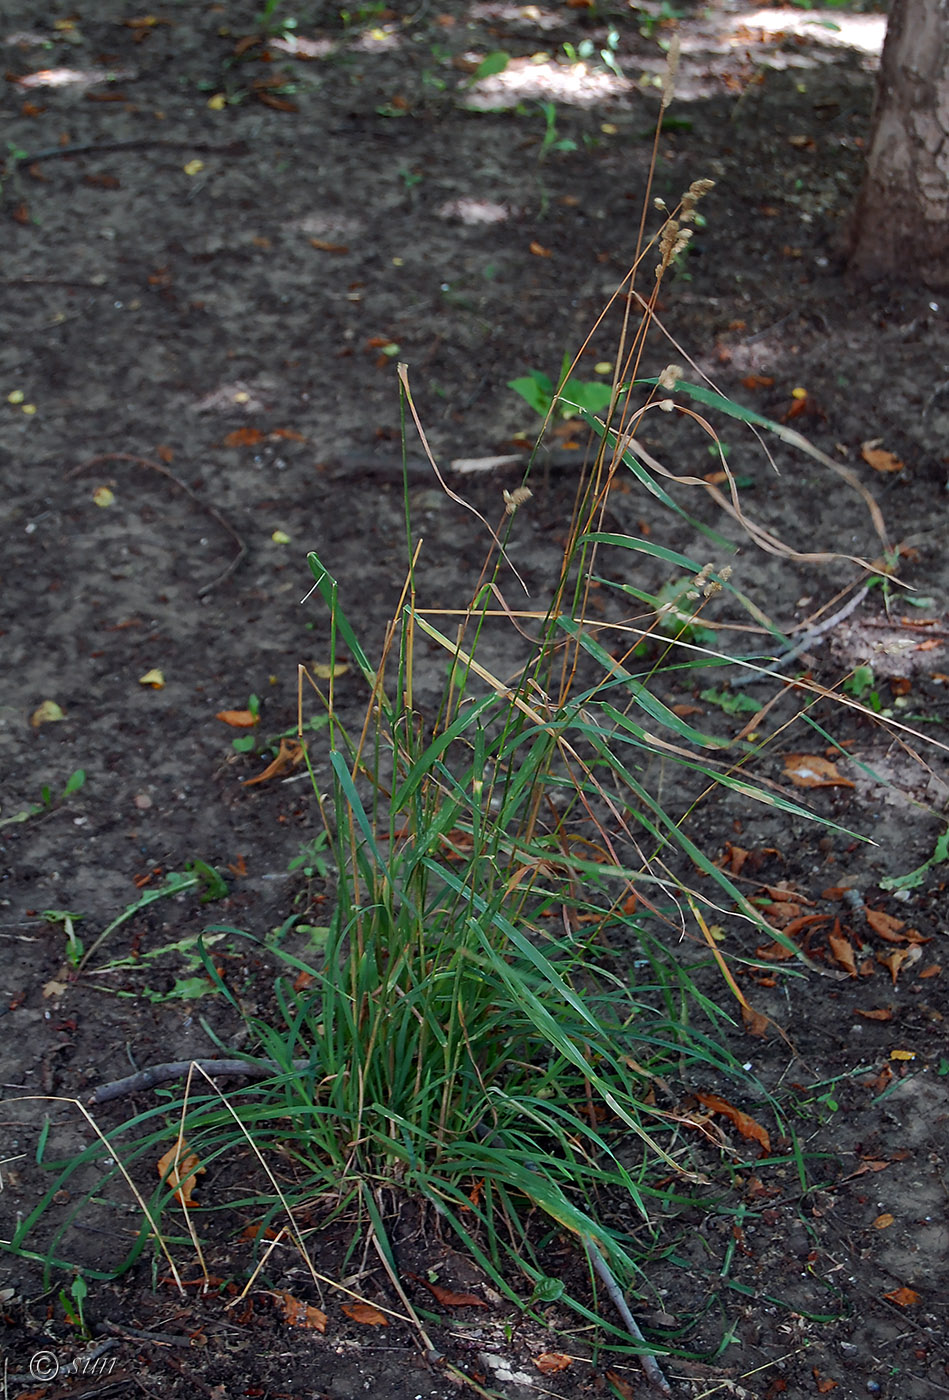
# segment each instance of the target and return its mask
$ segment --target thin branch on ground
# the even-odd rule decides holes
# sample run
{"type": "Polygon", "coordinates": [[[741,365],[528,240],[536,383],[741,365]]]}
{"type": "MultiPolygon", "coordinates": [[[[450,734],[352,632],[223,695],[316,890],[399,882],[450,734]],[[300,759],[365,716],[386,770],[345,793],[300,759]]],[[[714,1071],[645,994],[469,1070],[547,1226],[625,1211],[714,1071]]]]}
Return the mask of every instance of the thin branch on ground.
{"type": "Polygon", "coordinates": [[[15,156],[15,166],[26,166],[53,158],[102,153],[111,153],[146,148],[185,149],[230,156],[239,156],[247,154],[249,150],[247,143],[241,140],[225,144],[198,142],[190,139],[156,138],[145,137],[119,141],[80,143],[48,148],[15,156]]]}
{"type": "Polygon", "coordinates": [[[163,465],[149,458],[127,453],[100,453],[66,472],[66,480],[70,479],[99,464],[120,461],[140,466],[153,471],[170,481],[221,526],[236,544],[238,552],[221,574],[198,590],[198,596],[202,597],[224,582],[236,569],[247,553],[247,546],[236,530],[214,506],[204,500],[182,480],[163,465]]]}
{"type": "Polygon", "coordinates": [[[769,679],[785,679],[775,674],[778,667],[784,668],[792,663],[805,652],[818,640],[847,618],[859,607],[869,594],[869,586],[863,586],[848,601],[829,618],[809,630],[791,647],[780,652],[769,665],[769,669],[757,670],[730,680],[730,689],[746,687],[769,679]]]}
{"type": "Polygon", "coordinates": [[[667,1397],[672,1397],[673,1392],[653,1353],[647,1350],[648,1344],[632,1314],[620,1289],[605,1259],[592,1238],[585,1236],[582,1241],[596,1273],[600,1279],[631,1337],[645,1349],[638,1354],[641,1366],[649,1384],[657,1391],[667,1397]]]}
{"type": "MultiPolygon", "coordinates": [[[[268,1060],[209,1059],[187,1060],[158,1064],[121,1079],[98,1086],[88,1099],[89,1106],[97,1106],[186,1076],[192,1068],[212,1078],[243,1076],[252,1079],[264,1079],[287,1071],[285,1067],[268,1060]]],[[[290,1068],[294,1074],[304,1073],[310,1062],[306,1060],[294,1060],[290,1068]]]]}

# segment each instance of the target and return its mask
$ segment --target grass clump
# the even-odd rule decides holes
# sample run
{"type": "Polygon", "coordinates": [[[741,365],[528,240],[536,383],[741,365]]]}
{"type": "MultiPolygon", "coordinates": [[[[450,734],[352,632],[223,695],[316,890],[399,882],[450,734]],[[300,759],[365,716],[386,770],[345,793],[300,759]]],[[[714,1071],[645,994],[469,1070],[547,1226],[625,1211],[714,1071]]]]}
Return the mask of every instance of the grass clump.
{"type": "MultiPolygon", "coordinates": [[[[636,1285],[659,1238],[659,1222],[706,1186],[678,1103],[691,1086],[719,1092],[731,1081],[746,1103],[767,1095],[723,1046],[727,1016],[694,982],[687,962],[667,952],[668,933],[695,940],[747,1010],[709,926],[726,911],[761,928],[763,917],[683,826],[691,804],[671,814],[662,799],[663,772],[676,767],[696,794],[718,787],[804,818],[808,810],[744,774],[755,744],[703,732],[662,698],[671,667],[727,665],[704,615],[718,595],[738,599],[727,569],[603,527],[608,494],[620,474],[675,511],[667,474],[635,437],[647,414],[678,412],[710,431],[692,402],[797,438],[668,369],[652,379],[638,376],[655,300],[635,297],[632,275],[622,302],[643,312],[631,334],[626,310],[609,402],[573,404],[593,442],[558,569],[542,607],[514,608],[504,592],[518,576],[507,551],[531,496],[528,484],[504,493],[480,577],[469,598],[448,611],[425,607],[406,491],[407,577],[378,657],[361,640],[327,560],[309,555],[315,590],[328,611],[330,639],[325,697],[327,752],[321,767],[301,695],[298,730],[326,834],[317,848],[332,870],[332,913],[318,954],[291,944],[292,919],[272,950],[283,962],[271,1014],[246,1014],[206,953],[204,970],[247,1020],[249,1047],[237,1058],[253,1086],[224,1097],[213,1088],[170,1095],[103,1138],[117,1162],[73,1209],[70,1219],[161,1154],[161,1181],[147,1199],[133,1186],[141,1216],[124,1268],[157,1242],[178,1281],[175,1251],[193,1253],[208,1276],[187,1182],[240,1153],[257,1180],[206,1210],[249,1217],[295,1246],[316,1281],[307,1235],[346,1216],[354,1238],[371,1237],[404,1306],[385,1202],[409,1194],[457,1236],[503,1296],[522,1309],[555,1297],[631,1353],[649,1349],[623,1313],[615,1324],[597,1313],[582,1277],[558,1292],[549,1246],[566,1234],[615,1302],[636,1285]],[[617,608],[641,603],[643,615],[602,617],[592,602],[607,553],[659,562],[677,571],[671,593],[616,588],[617,608]],[[334,678],[353,662],[367,686],[368,704],[360,723],[338,704],[334,678]],[[437,703],[423,707],[418,697],[432,692],[432,648],[445,681],[437,703]],[[183,1210],[187,1230],[168,1224],[183,1210]]],[[[27,1243],[74,1172],[102,1160],[101,1141],[61,1166],[51,1190],[17,1229],[9,1247],[58,1267],[67,1220],[38,1249],[27,1243]]],[[[656,287],[680,249],[695,204],[709,182],[696,182],[656,235],[656,287]]],[[[779,542],[745,520],[739,501],[708,488],[763,547],[779,551],[779,542]]],[[[542,383],[549,418],[571,385],[572,365],[563,367],[559,388],[542,383]]],[[[267,1245],[251,1277],[268,1280],[283,1258],[267,1245]]],[[[428,449],[402,369],[403,402],[428,449]]]]}

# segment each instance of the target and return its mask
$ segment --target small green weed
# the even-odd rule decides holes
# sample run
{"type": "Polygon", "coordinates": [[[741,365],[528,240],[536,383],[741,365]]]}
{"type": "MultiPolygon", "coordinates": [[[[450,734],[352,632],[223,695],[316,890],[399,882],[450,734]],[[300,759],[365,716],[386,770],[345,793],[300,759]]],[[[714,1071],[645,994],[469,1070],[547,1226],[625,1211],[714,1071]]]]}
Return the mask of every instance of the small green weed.
{"type": "Polygon", "coordinates": [[[6,825],[24,823],[45,812],[49,812],[66,802],[68,798],[77,792],[84,786],[86,775],[84,770],[78,769],[71,774],[58,797],[54,798],[53,791],[47,784],[40,789],[40,802],[11,816],[0,819],[0,828],[6,825]]]}
{"type": "Polygon", "coordinates": [[[75,923],[82,920],[83,915],[67,911],[50,909],[42,911],[41,918],[54,925],[61,925],[66,938],[66,956],[68,961],[73,967],[78,968],[83,958],[84,948],[82,941],[75,932],[75,923]]]}
{"type": "Polygon", "coordinates": [[[569,375],[569,357],[565,357],[557,385],[541,371],[532,370],[527,375],[509,382],[507,386],[522,397],[534,411],[545,420],[553,413],[565,420],[580,416],[585,412],[596,414],[607,408],[612,398],[612,386],[601,381],[581,381],[569,375]]]}
{"type": "Polygon", "coordinates": [[[875,679],[872,667],[868,665],[860,665],[844,682],[842,688],[844,692],[859,700],[869,709],[878,715],[883,712],[883,703],[875,686],[875,679]]]}
{"type": "Polygon", "coordinates": [[[65,1289],[59,1291],[59,1300],[68,1322],[83,1339],[89,1339],[92,1335],[86,1323],[84,1306],[88,1293],[88,1287],[82,1275],[78,1274],[71,1285],[68,1296],[65,1289]]]}

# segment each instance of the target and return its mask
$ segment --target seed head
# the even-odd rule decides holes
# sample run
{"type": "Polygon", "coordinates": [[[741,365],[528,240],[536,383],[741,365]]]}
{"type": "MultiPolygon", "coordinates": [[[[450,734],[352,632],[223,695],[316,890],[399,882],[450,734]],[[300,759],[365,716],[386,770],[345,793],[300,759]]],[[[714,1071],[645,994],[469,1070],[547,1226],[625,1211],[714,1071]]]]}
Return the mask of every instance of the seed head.
{"type": "Polygon", "coordinates": [[[532,498],[533,493],[529,488],[521,486],[512,491],[506,489],[502,492],[505,505],[505,513],[510,516],[514,514],[518,508],[532,498]]]}
{"type": "Polygon", "coordinates": [[[672,100],[680,55],[680,36],[676,30],[671,41],[667,56],[666,68],[663,74],[662,83],[661,111],[664,112],[672,100]]]}

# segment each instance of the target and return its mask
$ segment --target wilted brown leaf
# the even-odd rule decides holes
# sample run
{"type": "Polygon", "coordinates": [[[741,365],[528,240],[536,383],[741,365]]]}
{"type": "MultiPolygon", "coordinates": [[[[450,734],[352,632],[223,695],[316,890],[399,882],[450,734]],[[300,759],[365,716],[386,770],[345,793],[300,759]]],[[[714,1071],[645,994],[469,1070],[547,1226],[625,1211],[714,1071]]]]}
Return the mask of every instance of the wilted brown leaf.
{"type": "Polygon", "coordinates": [[[566,1354],[549,1352],[545,1352],[534,1358],[534,1364],[543,1375],[553,1374],[565,1370],[572,1364],[572,1358],[566,1354]]]}
{"type": "Polygon", "coordinates": [[[912,1306],[920,1302],[920,1295],[912,1289],[904,1286],[883,1295],[885,1299],[901,1307],[907,1307],[912,1306]]]}
{"type": "Polygon", "coordinates": [[[865,914],[867,922],[873,931],[880,937],[887,941],[894,942],[907,942],[905,936],[900,936],[900,932],[905,926],[905,922],[884,912],[867,908],[865,914]]]}
{"type": "Polygon", "coordinates": [[[889,954],[878,953],[876,961],[889,970],[893,984],[895,985],[902,969],[907,966],[911,966],[922,957],[921,949],[915,945],[905,949],[895,949],[889,954]]]}
{"type": "Polygon", "coordinates": [[[349,246],[316,238],[310,238],[310,243],[316,250],[341,255],[349,254],[349,246]]]}
{"type": "Polygon", "coordinates": [[[814,788],[840,786],[853,788],[855,783],[841,775],[834,764],[821,756],[801,754],[790,754],[784,756],[785,771],[794,785],[806,788],[814,788]]]}
{"type": "Polygon", "coordinates": [[[817,1368],[812,1368],[817,1392],[821,1394],[825,1394],[829,1393],[838,1386],[838,1382],[828,1377],[823,1377],[817,1368]]]}
{"type": "Polygon", "coordinates": [[[828,936],[828,944],[833,958],[855,979],[858,975],[854,950],[841,928],[838,919],[828,936]]]}
{"type": "Polygon", "coordinates": [[[529,244],[529,251],[534,255],[543,258],[548,258],[552,257],[552,253],[550,249],[535,240],[529,244]]]}
{"type": "Polygon", "coordinates": [[[475,1306],[480,1307],[487,1307],[486,1301],[476,1295],[469,1293],[457,1293],[436,1283],[432,1283],[424,1279],[419,1279],[442,1305],[450,1307],[475,1306]]]}
{"type": "Polygon", "coordinates": [[[371,1326],[389,1326],[388,1321],[384,1314],[370,1304],[361,1303],[347,1304],[342,1304],[342,1311],[353,1320],[362,1325],[371,1326]]]}
{"type": "Polygon", "coordinates": [[[789,960],[797,956],[795,949],[776,942],[756,949],[756,956],[769,961],[780,961],[789,960]]]}
{"type": "Polygon", "coordinates": [[[46,700],[33,712],[30,718],[30,727],[37,728],[46,723],[65,721],[66,715],[56,701],[46,700]]]}
{"type": "Polygon", "coordinates": [[[765,1152],[770,1152],[770,1136],[765,1128],[748,1115],[717,1095],[699,1092],[695,1096],[700,1103],[711,1112],[720,1114],[728,1119],[746,1139],[757,1141],[765,1152]]]}
{"type": "Polygon", "coordinates": [[[872,1228],[880,1230],[888,1228],[895,1223],[895,1218],[891,1213],[885,1212],[877,1216],[872,1223],[872,1228]]]}
{"type": "Polygon", "coordinates": [[[880,1008],[866,1010],[856,1009],[854,1013],[864,1019],[885,1022],[893,1019],[893,1010],[886,1008],[880,1008]]]}
{"type": "Polygon", "coordinates": [[[328,1317],[320,1309],[297,1299],[291,1293],[279,1291],[274,1294],[286,1322],[291,1326],[325,1333],[328,1317]]]}
{"type": "Polygon", "coordinates": [[[797,921],[803,914],[802,906],[792,902],[782,901],[760,906],[761,912],[772,926],[782,930],[792,923],[797,921]]]}
{"type": "Polygon", "coordinates": [[[754,1037],[765,1038],[770,1023],[768,1018],[747,1003],[743,1001],[740,1006],[742,1021],[746,1032],[754,1037]]]}
{"type": "Polygon", "coordinates": [[[861,447],[861,455],[864,461],[874,470],[880,473],[896,473],[904,469],[904,463],[894,454],[881,448],[875,443],[868,442],[861,447]]]}
{"type": "Polygon", "coordinates": [[[635,1393],[631,1384],[621,1377],[614,1371],[608,1370],[606,1373],[606,1377],[615,1389],[622,1400],[635,1400],[635,1393]]]}
{"type": "Polygon", "coordinates": [[[243,780],[242,786],[255,785],[281,775],[297,765],[303,758],[303,746],[297,741],[284,737],[280,741],[278,753],[265,770],[251,779],[243,780]]]}
{"type": "Polygon", "coordinates": [[[185,1207],[196,1206],[192,1194],[195,1188],[197,1176],[205,1173],[206,1169],[201,1165],[198,1157],[190,1152],[185,1139],[181,1138],[157,1162],[157,1173],[173,1191],[176,1199],[185,1207]]]}
{"type": "Polygon", "coordinates": [[[299,112],[299,106],[295,102],[266,91],[257,91],[255,95],[258,101],[274,110],[293,113],[299,112]]]}
{"type": "Polygon", "coordinates": [[[225,710],[216,713],[215,718],[232,727],[241,728],[251,728],[258,724],[260,716],[249,710],[225,710]]]}
{"type": "Polygon", "coordinates": [[[259,429],[251,427],[243,427],[227,434],[223,440],[223,445],[227,447],[254,446],[265,440],[266,434],[259,429]]]}

